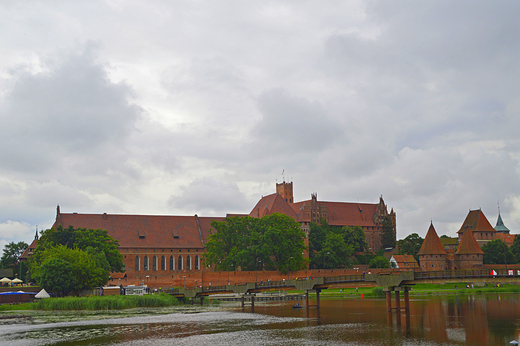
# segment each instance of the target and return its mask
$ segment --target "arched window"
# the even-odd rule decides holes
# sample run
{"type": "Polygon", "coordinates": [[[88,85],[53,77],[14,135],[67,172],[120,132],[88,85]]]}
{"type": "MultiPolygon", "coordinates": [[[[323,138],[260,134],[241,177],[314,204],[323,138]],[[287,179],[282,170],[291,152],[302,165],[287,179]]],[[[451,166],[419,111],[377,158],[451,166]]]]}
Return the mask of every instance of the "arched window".
{"type": "Polygon", "coordinates": [[[182,256],[179,255],[178,258],[178,270],[183,270],[183,261],[182,256]]]}
{"type": "Polygon", "coordinates": [[[161,270],[165,271],[166,269],[166,257],[163,255],[161,258],[161,270]]]}
{"type": "Polygon", "coordinates": [[[157,258],[154,254],[152,262],[152,270],[155,271],[156,271],[158,266],[157,263],[157,258]]]}
{"type": "Polygon", "coordinates": [[[169,265],[170,271],[174,271],[175,269],[174,257],[172,256],[170,256],[169,265]]]}
{"type": "Polygon", "coordinates": [[[195,270],[199,270],[200,268],[199,257],[197,254],[195,257],[195,270]]]}
{"type": "Polygon", "coordinates": [[[136,256],[135,259],[135,271],[140,271],[140,260],[139,256],[136,256]]]}
{"type": "Polygon", "coordinates": [[[191,270],[191,256],[187,256],[186,259],[186,270],[191,270]]]}
{"type": "Polygon", "coordinates": [[[143,266],[145,271],[148,271],[149,269],[149,259],[147,255],[144,256],[144,261],[143,266]]]}

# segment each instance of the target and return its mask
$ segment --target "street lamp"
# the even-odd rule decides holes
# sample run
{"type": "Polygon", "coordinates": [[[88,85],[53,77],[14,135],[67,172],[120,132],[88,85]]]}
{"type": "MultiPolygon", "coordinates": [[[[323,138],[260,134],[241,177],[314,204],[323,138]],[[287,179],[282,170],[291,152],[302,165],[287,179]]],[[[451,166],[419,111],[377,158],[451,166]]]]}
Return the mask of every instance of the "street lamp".
{"type": "Polygon", "coordinates": [[[148,283],[149,275],[146,275],[147,282],[146,285],[148,289],[148,283]]]}

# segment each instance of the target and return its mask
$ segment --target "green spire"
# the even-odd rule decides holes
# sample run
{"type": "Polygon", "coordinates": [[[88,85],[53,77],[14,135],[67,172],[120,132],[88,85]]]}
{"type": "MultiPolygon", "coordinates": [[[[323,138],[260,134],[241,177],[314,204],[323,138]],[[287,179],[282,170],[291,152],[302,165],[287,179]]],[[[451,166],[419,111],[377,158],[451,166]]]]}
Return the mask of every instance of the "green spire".
{"type": "Polygon", "coordinates": [[[495,229],[497,232],[506,233],[510,234],[510,231],[504,224],[501,217],[500,213],[499,212],[497,223],[495,227],[495,229]]]}

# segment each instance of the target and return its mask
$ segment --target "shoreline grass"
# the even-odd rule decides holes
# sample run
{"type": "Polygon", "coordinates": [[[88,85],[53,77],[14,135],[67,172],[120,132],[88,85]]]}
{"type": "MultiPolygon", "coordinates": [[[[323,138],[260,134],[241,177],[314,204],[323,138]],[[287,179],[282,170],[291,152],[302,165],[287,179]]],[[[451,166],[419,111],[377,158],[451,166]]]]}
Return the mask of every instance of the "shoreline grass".
{"type": "MultiPolygon", "coordinates": [[[[182,299],[178,299],[165,293],[159,293],[159,294],[136,296],[121,296],[117,295],[111,296],[68,297],[58,298],[50,298],[44,299],[30,303],[26,303],[9,305],[8,304],[0,305],[0,311],[31,310],[45,310],[49,311],[66,310],[118,310],[143,307],[164,307],[180,305],[188,305],[182,299]]],[[[204,303],[208,304],[209,300],[205,298],[204,303]]],[[[210,304],[218,304],[216,301],[210,304]]]]}

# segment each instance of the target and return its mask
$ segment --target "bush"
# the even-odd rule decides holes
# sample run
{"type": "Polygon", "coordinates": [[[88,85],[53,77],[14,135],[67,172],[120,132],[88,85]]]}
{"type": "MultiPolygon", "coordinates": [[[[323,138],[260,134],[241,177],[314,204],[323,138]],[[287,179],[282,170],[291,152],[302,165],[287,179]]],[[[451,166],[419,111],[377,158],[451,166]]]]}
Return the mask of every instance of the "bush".
{"type": "Polygon", "coordinates": [[[372,295],[378,297],[384,296],[384,293],[383,288],[378,286],[379,287],[374,287],[372,290],[372,295]]]}

